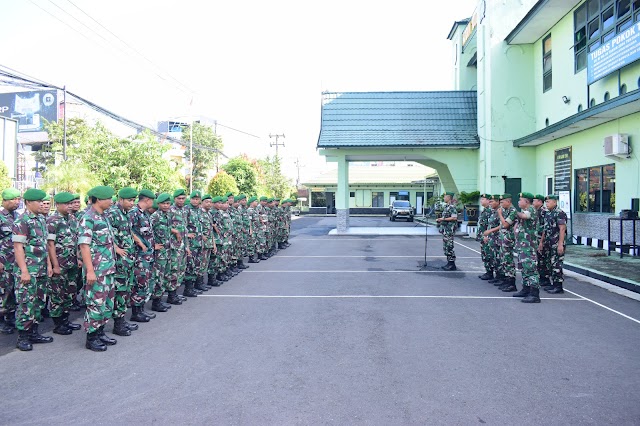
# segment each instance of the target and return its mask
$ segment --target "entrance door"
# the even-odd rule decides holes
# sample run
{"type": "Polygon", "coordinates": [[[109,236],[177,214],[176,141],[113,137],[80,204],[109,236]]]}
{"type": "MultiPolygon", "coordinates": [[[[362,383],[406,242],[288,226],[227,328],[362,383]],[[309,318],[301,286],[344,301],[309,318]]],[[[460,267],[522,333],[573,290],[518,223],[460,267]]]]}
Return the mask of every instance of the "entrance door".
{"type": "MultiPolygon", "coordinates": [[[[506,178],[505,183],[505,193],[508,193],[512,195],[513,199],[516,199],[518,194],[521,192],[521,178],[506,178]]],[[[513,204],[517,205],[517,201],[513,204]]]]}
{"type": "Polygon", "coordinates": [[[416,207],[415,205],[417,215],[422,215],[423,213],[423,207],[424,203],[423,201],[424,193],[422,192],[417,192],[416,195],[416,207]]]}
{"type": "Polygon", "coordinates": [[[545,190],[546,190],[545,196],[553,194],[553,177],[551,176],[546,176],[545,180],[546,186],[545,190]]]}

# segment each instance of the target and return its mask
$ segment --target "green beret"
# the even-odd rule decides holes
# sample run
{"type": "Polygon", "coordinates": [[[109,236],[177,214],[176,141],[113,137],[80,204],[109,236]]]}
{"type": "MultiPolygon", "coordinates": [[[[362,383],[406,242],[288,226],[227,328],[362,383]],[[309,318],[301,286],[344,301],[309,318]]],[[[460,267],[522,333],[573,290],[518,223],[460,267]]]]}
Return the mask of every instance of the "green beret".
{"type": "Polygon", "coordinates": [[[49,193],[46,193],[46,194],[42,201],[51,201],[51,198],[49,193]]]}
{"type": "Polygon", "coordinates": [[[39,189],[36,189],[32,188],[27,190],[26,190],[24,194],[23,195],[24,200],[29,201],[39,201],[43,200],[46,196],[47,194],[43,191],[39,189]]]}
{"type": "Polygon", "coordinates": [[[115,196],[111,197],[112,202],[115,203],[117,202],[118,197],[114,195],[115,196]]]}
{"type": "Polygon", "coordinates": [[[248,197],[244,194],[239,194],[238,197],[238,201],[242,200],[247,198],[248,197]]]}
{"type": "Polygon", "coordinates": [[[98,199],[98,200],[102,200],[109,199],[113,197],[115,193],[114,189],[108,186],[96,186],[89,191],[89,195],[98,199]]]}
{"type": "Polygon", "coordinates": [[[89,200],[89,194],[86,195],[84,200],[85,204],[88,204],[89,200]]]}
{"type": "Polygon", "coordinates": [[[274,201],[280,202],[280,199],[278,198],[273,198],[273,202],[274,201]]]}
{"type": "Polygon", "coordinates": [[[528,199],[532,201],[534,197],[535,196],[531,193],[527,192],[522,192],[518,194],[520,198],[524,198],[528,199]]]}
{"type": "Polygon", "coordinates": [[[130,199],[135,198],[138,196],[138,192],[133,188],[130,187],[126,187],[121,189],[118,193],[118,197],[122,199],[130,199]]]}
{"type": "Polygon", "coordinates": [[[202,198],[203,201],[208,199],[211,200],[212,198],[213,197],[209,194],[205,194],[202,198]]]}
{"type": "Polygon", "coordinates": [[[259,201],[268,201],[268,197],[264,196],[261,196],[259,199],[259,201]]]}
{"type": "Polygon", "coordinates": [[[227,198],[234,195],[233,192],[227,192],[224,197],[227,198]]]}
{"type": "Polygon", "coordinates": [[[9,188],[2,191],[2,196],[3,200],[12,200],[16,198],[20,197],[20,191],[17,189],[13,188],[9,188]]]}
{"type": "Polygon", "coordinates": [[[274,198],[268,198],[267,201],[269,203],[273,202],[274,200],[274,198]]]}
{"type": "Polygon", "coordinates": [[[170,194],[165,192],[166,193],[163,193],[159,194],[155,201],[159,204],[162,203],[171,202],[171,196],[170,194]]]}
{"type": "Polygon", "coordinates": [[[176,189],[173,193],[173,198],[175,198],[181,196],[186,195],[186,191],[183,189],[176,189]]]}
{"type": "Polygon", "coordinates": [[[142,196],[152,199],[156,200],[156,196],[155,193],[147,189],[142,189],[139,193],[139,194],[137,195],[142,196]]]}
{"type": "Polygon", "coordinates": [[[456,194],[453,192],[445,192],[444,196],[445,195],[447,195],[452,197],[456,194]]]}
{"type": "Polygon", "coordinates": [[[200,191],[196,190],[195,190],[190,194],[190,198],[202,198],[202,195],[200,191]]]}
{"type": "Polygon", "coordinates": [[[70,202],[74,200],[74,194],[72,194],[68,192],[59,192],[61,193],[57,193],[54,197],[54,201],[57,203],[61,204],[65,204],[70,202]]]}
{"type": "Polygon", "coordinates": [[[153,201],[152,208],[157,210],[159,208],[158,204],[157,199],[154,198],[153,201]]]}
{"type": "Polygon", "coordinates": [[[212,200],[213,203],[217,203],[221,202],[226,201],[226,198],[221,196],[215,196],[217,197],[213,197],[212,200]]]}
{"type": "Polygon", "coordinates": [[[512,195],[508,193],[505,193],[500,196],[500,200],[511,199],[512,197],[512,195]]]}
{"type": "Polygon", "coordinates": [[[554,194],[551,194],[546,196],[545,200],[556,200],[556,201],[558,200],[558,196],[554,194]]]}
{"type": "Polygon", "coordinates": [[[74,200],[80,200],[80,194],[78,193],[74,193],[72,194],[74,198],[73,198],[72,202],[74,200]]]}
{"type": "Polygon", "coordinates": [[[481,198],[490,199],[492,198],[492,195],[487,193],[485,193],[480,195],[481,198]]]}
{"type": "Polygon", "coordinates": [[[545,199],[545,197],[543,195],[537,194],[532,198],[542,201],[546,200],[545,199]]]}
{"type": "Polygon", "coordinates": [[[493,199],[491,200],[495,200],[499,201],[501,196],[500,194],[493,194],[491,198],[493,199]]]}
{"type": "Polygon", "coordinates": [[[254,201],[256,201],[258,198],[254,196],[253,196],[249,198],[247,202],[250,204],[251,203],[254,201]]]}

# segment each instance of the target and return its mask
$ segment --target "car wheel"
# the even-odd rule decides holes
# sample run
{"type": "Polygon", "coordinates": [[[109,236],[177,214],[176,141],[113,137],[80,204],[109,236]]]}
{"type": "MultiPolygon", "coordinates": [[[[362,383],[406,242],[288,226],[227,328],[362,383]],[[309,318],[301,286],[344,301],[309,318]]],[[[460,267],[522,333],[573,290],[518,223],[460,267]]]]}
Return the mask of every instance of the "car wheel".
{"type": "Polygon", "coordinates": [[[395,217],[391,216],[391,221],[395,221],[395,217]]]}
{"type": "Polygon", "coordinates": [[[389,216],[389,220],[392,221],[393,221],[393,220],[392,216],[389,216]]]}
{"type": "Polygon", "coordinates": [[[407,221],[409,222],[413,222],[413,218],[408,218],[407,221]]]}

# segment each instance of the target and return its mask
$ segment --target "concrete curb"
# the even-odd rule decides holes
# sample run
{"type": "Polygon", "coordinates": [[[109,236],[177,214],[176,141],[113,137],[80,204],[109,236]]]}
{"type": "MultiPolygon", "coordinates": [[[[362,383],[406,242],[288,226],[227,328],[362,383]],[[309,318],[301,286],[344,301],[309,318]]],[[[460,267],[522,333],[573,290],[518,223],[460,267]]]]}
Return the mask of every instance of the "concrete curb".
{"type": "Polygon", "coordinates": [[[596,271],[564,261],[564,269],[592,278],[596,279],[603,282],[617,286],[636,293],[640,293],[640,284],[633,281],[596,271]]]}

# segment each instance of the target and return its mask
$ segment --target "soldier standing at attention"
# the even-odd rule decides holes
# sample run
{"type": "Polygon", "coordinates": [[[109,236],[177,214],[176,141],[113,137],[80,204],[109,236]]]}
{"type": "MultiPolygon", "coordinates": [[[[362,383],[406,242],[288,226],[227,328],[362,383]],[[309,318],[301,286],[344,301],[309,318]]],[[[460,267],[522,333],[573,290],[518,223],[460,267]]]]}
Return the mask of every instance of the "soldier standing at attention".
{"type": "Polygon", "coordinates": [[[44,307],[48,276],[48,262],[46,222],[42,212],[42,201],[47,193],[38,189],[28,189],[23,196],[27,209],[14,221],[12,240],[14,244],[15,260],[14,272],[15,276],[15,291],[17,304],[16,315],[16,327],[19,333],[17,348],[23,351],[31,351],[33,343],[49,343],[53,341],[52,337],[40,335],[38,331],[38,324],[42,319],[41,312],[44,307]]]}
{"type": "Polygon", "coordinates": [[[200,208],[201,198],[202,197],[200,191],[194,190],[190,195],[189,200],[189,204],[185,206],[187,234],[191,254],[187,259],[187,266],[184,280],[185,284],[183,296],[190,297],[196,297],[204,291],[210,289],[204,286],[202,267],[203,230],[202,219],[202,212],[200,208]]]}
{"type": "Polygon", "coordinates": [[[539,249],[543,254],[547,260],[546,268],[550,273],[550,280],[553,287],[544,290],[551,294],[560,294],[564,293],[563,286],[563,264],[566,247],[566,229],[567,217],[566,213],[557,206],[558,195],[548,195],[545,200],[547,211],[545,214],[545,221],[539,249]]]}
{"type": "Polygon", "coordinates": [[[68,335],[81,328],[80,324],[69,323],[69,315],[77,290],[77,285],[76,281],[78,272],[77,243],[77,226],[75,217],[71,213],[71,203],[75,195],[68,192],[61,192],[55,195],[56,211],[47,218],[47,239],[49,260],[52,266],[51,289],[50,297],[51,303],[50,315],[55,325],[53,332],[57,334],[68,335]]]}
{"type": "Polygon", "coordinates": [[[15,279],[14,281],[13,270],[15,261],[14,246],[12,239],[13,233],[13,226],[15,217],[15,213],[21,202],[20,191],[14,188],[10,188],[2,191],[2,206],[0,209],[0,333],[5,334],[13,334],[15,327],[15,318],[16,302],[14,288],[15,279]]]}
{"type": "Polygon", "coordinates": [[[268,198],[265,196],[261,196],[258,204],[256,207],[256,211],[259,217],[260,226],[257,230],[257,256],[258,260],[266,260],[269,258],[266,256],[267,246],[267,234],[266,236],[267,231],[268,219],[266,209],[266,202],[268,198]]]}
{"type": "Polygon", "coordinates": [[[213,205],[212,201],[212,196],[209,194],[205,194],[202,199],[201,206],[202,232],[202,238],[203,242],[201,259],[202,263],[201,268],[203,276],[203,285],[209,289],[218,284],[214,272],[210,272],[210,264],[213,258],[214,251],[216,250],[214,235],[214,225],[213,218],[211,214],[211,210],[213,205]]]}
{"type": "Polygon", "coordinates": [[[247,210],[247,198],[245,194],[240,194],[238,202],[239,202],[238,210],[241,214],[242,230],[242,240],[239,260],[238,265],[238,269],[246,269],[250,267],[244,264],[244,257],[249,257],[249,249],[251,229],[251,219],[247,210]]]}
{"type": "MultiPolygon", "coordinates": [[[[170,265],[171,269],[170,282],[168,287],[168,291],[176,291],[182,284],[186,270],[187,257],[191,254],[186,233],[187,222],[185,209],[186,191],[183,189],[176,189],[173,194],[173,198],[174,204],[170,207],[171,227],[172,236],[171,241],[171,252],[170,265]]],[[[179,295],[177,297],[184,302],[188,297],[179,295]]]]}
{"type": "Polygon", "coordinates": [[[500,208],[500,195],[496,194],[491,195],[489,206],[492,211],[488,223],[488,228],[484,233],[484,240],[488,245],[489,262],[493,271],[494,271],[495,278],[488,280],[488,282],[497,286],[502,285],[505,277],[500,267],[500,263],[498,260],[500,249],[500,234],[501,224],[498,212],[500,208]]]}
{"type": "Polygon", "coordinates": [[[537,238],[536,233],[538,223],[535,209],[532,205],[534,195],[527,192],[521,192],[519,195],[519,206],[521,211],[517,213],[517,219],[514,225],[515,247],[515,251],[522,271],[523,285],[522,290],[514,294],[513,297],[524,297],[522,303],[540,303],[539,293],[540,287],[537,269],[537,238]]]}
{"type": "Polygon", "coordinates": [[[501,196],[500,201],[501,206],[498,210],[498,215],[500,219],[501,226],[500,235],[500,251],[499,256],[501,267],[504,277],[503,284],[498,288],[504,292],[510,292],[517,291],[515,280],[515,265],[513,256],[515,240],[513,229],[513,225],[517,217],[517,212],[512,203],[512,198],[511,194],[506,193],[501,196]]]}
{"type": "MultiPolygon", "coordinates": [[[[131,302],[132,310],[139,311],[144,315],[148,316],[153,319],[156,315],[144,310],[145,303],[149,300],[152,291],[151,284],[151,277],[153,268],[154,254],[154,237],[150,222],[151,215],[148,210],[152,207],[156,197],[154,193],[147,189],[142,189],[138,195],[138,203],[131,210],[128,214],[131,226],[135,246],[133,274],[133,282],[131,294],[131,302]]],[[[131,324],[136,330],[138,324],[131,324]]],[[[169,308],[158,311],[165,312],[169,308]]]]}
{"type": "MultiPolygon", "coordinates": [[[[77,269],[73,273],[76,278],[76,286],[77,292],[73,299],[73,304],[71,308],[72,311],[81,311],[84,307],[79,301],[82,297],[83,288],[82,267],[79,251],[77,255],[78,259],[78,265],[73,269],[77,269]]],[[[80,210],[81,206],[80,201],[80,194],[74,193],[74,198],[70,204],[69,209],[69,214],[73,216],[74,220],[73,222],[74,226],[73,232],[77,237],[77,228],[81,215],[85,212],[80,210]]]]}
{"type": "Polygon", "coordinates": [[[455,263],[456,258],[454,248],[454,234],[457,223],[457,212],[456,208],[452,203],[454,192],[446,192],[444,196],[444,201],[446,204],[441,217],[436,220],[439,225],[439,231],[443,236],[443,246],[444,254],[447,258],[447,264],[440,269],[448,271],[454,271],[457,269],[455,263]]]}
{"type": "Polygon", "coordinates": [[[491,197],[491,194],[482,194],[480,197],[480,203],[484,210],[480,214],[478,221],[478,226],[476,240],[480,242],[481,246],[481,256],[485,269],[485,274],[478,276],[482,280],[489,280],[494,278],[493,266],[491,260],[490,250],[491,250],[488,239],[483,235],[489,228],[489,220],[493,211],[489,206],[491,197]]]}
{"type": "Polygon", "coordinates": [[[47,193],[45,197],[42,201],[42,208],[40,213],[46,218],[50,213],[51,205],[51,198],[49,194],[47,193]]]}
{"type": "Polygon", "coordinates": [[[154,257],[152,277],[152,309],[161,313],[166,306],[162,302],[162,297],[165,291],[168,291],[167,304],[172,305],[181,305],[182,301],[177,296],[175,289],[171,290],[169,287],[169,282],[171,274],[171,243],[173,231],[171,227],[171,217],[169,212],[171,205],[171,197],[169,193],[161,193],[157,198],[158,210],[151,215],[150,222],[154,237],[154,257]]]}
{"type": "MultiPolygon", "coordinates": [[[[544,226],[545,218],[547,211],[545,204],[545,197],[539,194],[534,196],[533,205],[537,213],[537,228],[536,232],[537,238],[537,242],[536,247],[538,248],[540,243],[544,226]]],[[[544,254],[538,251],[537,254],[537,260],[539,279],[540,285],[545,288],[547,287],[551,288],[551,284],[549,278],[549,272],[547,268],[548,259],[545,259],[544,254]]]]}
{"type": "Polygon", "coordinates": [[[225,250],[224,249],[225,254],[223,257],[223,270],[229,280],[236,275],[237,275],[238,271],[233,269],[232,259],[233,241],[233,233],[234,231],[233,220],[229,213],[231,206],[223,199],[219,202],[222,237],[224,242],[225,250]]]}
{"type": "Polygon", "coordinates": [[[257,233],[260,226],[260,220],[258,212],[256,210],[258,203],[257,197],[251,196],[248,201],[247,216],[249,220],[249,232],[247,244],[247,253],[249,258],[248,263],[259,263],[260,260],[257,254],[257,233]]]}

